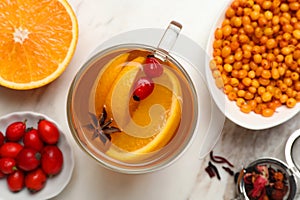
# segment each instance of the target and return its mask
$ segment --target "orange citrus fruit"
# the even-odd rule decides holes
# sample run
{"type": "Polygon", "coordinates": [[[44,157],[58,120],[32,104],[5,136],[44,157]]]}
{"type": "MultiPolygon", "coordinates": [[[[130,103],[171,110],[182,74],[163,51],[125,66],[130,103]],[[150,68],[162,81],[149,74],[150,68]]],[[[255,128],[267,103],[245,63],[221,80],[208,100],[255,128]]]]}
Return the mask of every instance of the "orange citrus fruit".
{"type": "Polygon", "coordinates": [[[78,38],[78,26],[77,19],[71,7],[66,0],[24,0],[20,1],[14,0],[0,2],[0,81],[0,85],[14,89],[23,90],[37,88],[45,85],[51,82],[60,76],[69,63],[75,51],[78,38]]]}

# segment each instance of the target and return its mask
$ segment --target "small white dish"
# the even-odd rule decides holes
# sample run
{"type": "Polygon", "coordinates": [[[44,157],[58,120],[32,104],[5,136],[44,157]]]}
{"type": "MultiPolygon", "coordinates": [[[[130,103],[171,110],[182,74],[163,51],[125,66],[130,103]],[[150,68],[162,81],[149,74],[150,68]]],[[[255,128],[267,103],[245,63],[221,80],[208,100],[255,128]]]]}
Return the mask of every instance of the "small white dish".
{"type": "Polygon", "coordinates": [[[1,187],[0,199],[5,199],[5,200],[9,199],[20,200],[29,199],[34,200],[49,199],[54,197],[60,193],[66,187],[70,180],[72,176],[73,171],[75,162],[74,161],[74,157],[72,149],[65,135],[59,125],[53,120],[46,115],[29,111],[27,112],[16,112],[8,114],[4,116],[0,117],[0,130],[4,135],[7,126],[11,123],[17,121],[24,121],[26,118],[26,127],[37,127],[37,124],[40,119],[46,119],[56,124],[60,132],[60,137],[59,141],[57,145],[61,150],[63,154],[64,159],[62,171],[57,175],[53,177],[47,179],[47,183],[43,189],[35,193],[32,193],[25,188],[19,192],[14,193],[9,190],[7,186],[6,179],[0,179],[0,189],[1,187]]]}
{"type": "Polygon", "coordinates": [[[269,117],[264,117],[260,115],[253,112],[246,114],[240,111],[239,107],[237,106],[235,101],[230,101],[221,89],[217,88],[215,84],[215,80],[212,74],[209,63],[213,58],[212,54],[213,50],[214,33],[216,28],[220,27],[224,19],[226,10],[232,2],[231,0],[227,2],[229,3],[224,5],[224,7],[218,16],[217,15],[216,21],[211,28],[211,32],[209,36],[207,44],[206,51],[208,55],[205,62],[205,73],[208,87],[213,98],[215,102],[219,109],[223,112],[225,116],[233,122],[245,128],[253,130],[260,130],[270,128],[281,124],[287,121],[296,115],[300,110],[300,103],[297,103],[294,108],[290,109],[285,106],[280,106],[282,107],[277,108],[273,116],[269,117]]]}

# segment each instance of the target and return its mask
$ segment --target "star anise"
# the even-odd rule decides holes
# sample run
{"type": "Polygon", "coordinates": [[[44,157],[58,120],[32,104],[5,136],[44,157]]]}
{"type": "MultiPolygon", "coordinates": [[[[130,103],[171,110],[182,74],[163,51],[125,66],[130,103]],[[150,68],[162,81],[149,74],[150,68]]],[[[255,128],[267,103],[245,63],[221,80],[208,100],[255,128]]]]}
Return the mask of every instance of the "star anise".
{"type": "Polygon", "coordinates": [[[91,119],[91,123],[86,126],[89,129],[93,131],[92,139],[94,140],[95,138],[99,137],[100,140],[105,144],[112,139],[110,135],[113,133],[121,131],[120,130],[119,128],[112,126],[110,126],[113,120],[112,118],[108,120],[107,119],[107,113],[104,105],[101,115],[100,113],[100,115],[99,120],[96,115],[92,113],[89,113],[89,115],[91,119]]]}

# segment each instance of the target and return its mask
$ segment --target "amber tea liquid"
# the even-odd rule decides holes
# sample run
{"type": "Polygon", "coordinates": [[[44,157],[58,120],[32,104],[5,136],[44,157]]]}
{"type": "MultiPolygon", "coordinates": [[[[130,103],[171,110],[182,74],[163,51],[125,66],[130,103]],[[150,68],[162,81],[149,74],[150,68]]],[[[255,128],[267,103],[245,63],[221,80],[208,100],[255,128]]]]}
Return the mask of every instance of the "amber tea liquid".
{"type": "Polygon", "coordinates": [[[102,67],[95,82],[93,92],[90,97],[90,110],[101,121],[109,124],[100,131],[107,139],[91,137],[89,141],[93,146],[106,152],[110,157],[127,162],[138,159],[149,159],[158,154],[162,156],[175,154],[177,150],[186,145],[189,141],[196,123],[197,109],[195,102],[195,92],[192,84],[183,68],[180,67],[178,63],[168,58],[164,61],[156,58],[164,69],[163,74],[158,77],[150,78],[154,83],[154,88],[152,93],[143,100],[137,101],[133,98],[135,84],[138,80],[147,76],[142,68],[147,62],[147,58],[155,53],[151,50],[137,49],[126,49],[105,55],[94,64],[102,67]]]}

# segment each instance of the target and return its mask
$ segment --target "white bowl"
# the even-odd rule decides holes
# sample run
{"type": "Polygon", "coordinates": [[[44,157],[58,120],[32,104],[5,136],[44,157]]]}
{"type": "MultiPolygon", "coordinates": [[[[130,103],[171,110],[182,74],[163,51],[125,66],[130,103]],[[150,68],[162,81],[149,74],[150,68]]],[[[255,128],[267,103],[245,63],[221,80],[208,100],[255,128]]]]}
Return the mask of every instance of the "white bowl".
{"type": "Polygon", "coordinates": [[[212,55],[213,49],[214,33],[216,28],[220,27],[224,19],[226,10],[230,5],[233,2],[230,0],[228,4],[224,4],[222,12],[217,16],[216,21],[212,26],[206,49],[207,55],[205,65],[205,73],[209,90],[216,104],[223,113],[229,119],[233,122],[245,128],[256,130],[260,130],[270,128],[276,126],[285,122],[295,116],[299,112],[300,108],[300,103],[297,103],[295,107],[290,109],[285,106],[280,106],[282,107],[277,108],[273,116],[269,117],[264,117],[251,111],[248,115],[242,112],[241,112],[235,101],[230,101],[221,89],[217,88],[215,84],[215,80],[212,74],[209,64],[213,57],[212,55]]]}
{"type": "Polygon", "coordinates": [[[1,190],[0,195],[0,199],[7,199],[22,200],[27,199],[36,200],[47,199],[52,198],[57,195],[66,187],[69,182],[71,178],[74,167],[74,157],[73,152],[69,143],[65,135],[62,130],[58,124],[48,117],[42,114],[28,111],[30,112],[16,112],[8,114],[4,116],[0,117],[0,131],[5,135],[5,130],[8,125],[13,122],[18,121],[22,121],[27,120],[26,123],[27,127],[37,127],[37,123],[41,118],[46,119],[56,124],[60,132],[60,137],[59,141],[57,145],[61,150],[63,154],[64,159],[62,171],[57,175],[53,177],[47,179],[45,187],[41,190],[35,193],[31,193],[25,188],[19,192],[14,193],[9,190],[7,186],[6,179],[0,179],[0,186],[1,190]]]}

